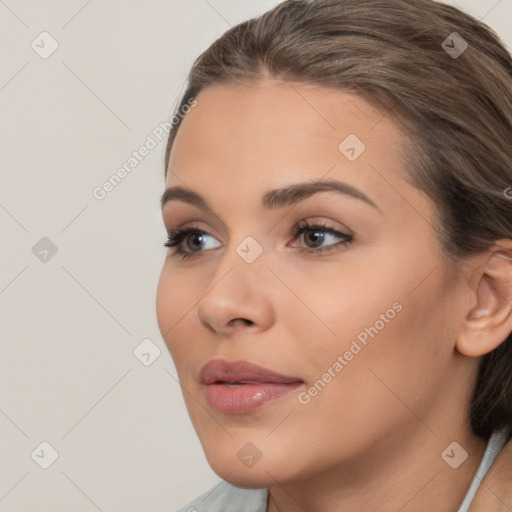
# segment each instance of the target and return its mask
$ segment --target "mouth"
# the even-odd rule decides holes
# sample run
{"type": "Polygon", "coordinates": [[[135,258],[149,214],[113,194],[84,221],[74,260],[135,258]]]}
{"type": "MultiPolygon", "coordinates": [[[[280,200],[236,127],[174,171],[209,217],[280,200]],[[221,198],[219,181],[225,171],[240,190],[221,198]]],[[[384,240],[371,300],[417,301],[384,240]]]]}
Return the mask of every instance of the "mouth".
{"type": "Polygon", "coordinates": [[[270,402],[281,398],[304,385],[304,381],[298,377],[282,375],[260,366],[244,361],[229,362],[224,360],[217,359],[210,361],[204,365],[200,372],[200,380],[202,384],[208,405],[218,412],[226,414],[242,414],[250,412],[270,402]]]}
{"type": "Polygon", "coordinates": [[[200,380],[203,384],[208,385],[216,383],[237,385],[248,384],[273,383],[276,384],[290,384],[300,382],[304,382],[299,377],[289,376],[277,373],[261,366],[243,360],[232,362],[220,359],[215,359],[207,362],[202,368],[200,372],[200,380]]]}
{"type": "Polygon", "coordinates": [[[230,387],[235,387],[240,385],[249,384],[259,384],[262,382],[254,381],[245,381],[239,382],[221,381],[217,381],[213,383],[215,384],[219,384],[224,385],[230,387]]]}

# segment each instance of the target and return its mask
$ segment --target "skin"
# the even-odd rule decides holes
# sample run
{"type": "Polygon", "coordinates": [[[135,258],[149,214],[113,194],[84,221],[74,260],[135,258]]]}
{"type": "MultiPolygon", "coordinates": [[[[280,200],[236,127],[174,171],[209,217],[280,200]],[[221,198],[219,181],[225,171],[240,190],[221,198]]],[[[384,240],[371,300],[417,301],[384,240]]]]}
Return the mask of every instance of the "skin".
{"type": "MultiPolygon", "coordinates": [[[[488,251],[466,259],[458,272],[444,260],[433,227],[435,206],[427,196],[406,182],[400,152],[405,136],[391,118],[351,93],[302,84],[289,84],[266,78],[250,85],[226,84],[209,86],[197,96],[198,104],[184,118],[170,156],[166,187],[180,185],[200,193],[213,208],[213,216],[183,201],[170,201],[161,209],[166,229],[195,226],[206,232],[200,254],[183,261],[169,248],[162,270],[156,297],[158,323],[177,370],[187,409],[208,461],[217,474],[238,488],[270,488],[268,511],[340,511],[371,512],[454,511],[461,504],[488,442],[472,433],[465,419],[481,356],[499,345],[511,330],[512,261],[496,255],[512,252],[512,241],[505,240],[488,251]],[[207,405],[199,378],[200,368],[212,358],[243,359],[304,381],[302,388],[245,415],[220,414],[207,405]],[[340,180],[360,189],[378,205],[377,209],[356,198],[330,191],[315,194],[292,206],[267,210],[260,205],[261,196],[270,189],[328,178],[340,180]],[[351,345],[352,341],[398,301],[402,308],[306,406],[297,397],[315,383],[351,345]],[[294,238],[291,228],[303,219],[354,235],[351,245],[339,245],[342,239],[327,233],[319,245],[334,250],[318,252],[311,231],[294,238]],[[337,147],[350,134],[356,134],[367,148],[355,161],[349,161],[337,147]],[[440,455],[455,440],[469,455],[456,470],[449,466],[440,455]],[[264,249],[250,265],[234,250],[249,235],[264,249]],[[240,462],[236,453],[249,441],[261,451],[261,459],[250,469],[240,462]]],[[[180,246],[192,253],[196,247],[193,235],[180,246]]]]}

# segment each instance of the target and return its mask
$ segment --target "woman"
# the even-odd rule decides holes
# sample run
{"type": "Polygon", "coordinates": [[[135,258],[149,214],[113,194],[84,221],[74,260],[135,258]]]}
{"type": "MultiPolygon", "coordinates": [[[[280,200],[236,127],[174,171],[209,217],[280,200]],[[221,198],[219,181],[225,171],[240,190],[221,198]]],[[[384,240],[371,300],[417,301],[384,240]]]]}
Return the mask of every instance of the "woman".
{"type": "Polygon", "coordinates": [[[157,290],[157,314],[160,330],[175,363],[187,409],[209,463],[224,482],[182,509],[203,511],[423,511],[510,510],[510,439],[512,418],[512,59],[496,35],[485,25],[457,9],[429,0],[287,0],[264,15],[231,28],[196,60],[179,108],[181,115],[169,135],[165,165],[167,182],[161,205],[169,246],[157,290]]]}

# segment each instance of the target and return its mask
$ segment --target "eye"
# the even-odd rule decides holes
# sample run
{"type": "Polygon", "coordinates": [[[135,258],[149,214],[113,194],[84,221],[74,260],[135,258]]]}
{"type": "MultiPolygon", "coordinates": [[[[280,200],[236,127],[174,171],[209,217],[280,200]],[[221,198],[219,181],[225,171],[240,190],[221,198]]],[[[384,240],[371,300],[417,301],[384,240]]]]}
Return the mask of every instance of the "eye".
{"type": "Polygon", "coordinates": [[[195,256],[197,255],[193,253],[200,253],[203,247],[201,245],[204,241],[206,237],[212,237],[209,234],[195,227],[183,228],[179,227],[168,232],[167,240],[164,244],[165,247],[177,247],[174,253],[184,259],[195,256]],[[186,242],[185,245],[188,246],[188,250],[184,250],[181,246],[182,242],[186,242]],[[200,250],[194,250],[198,248],[200,250]]]}
{"type": "MultiPolygon", "coordinates": [[[[353,236],[337,230],[324,224],[311,224],[304,221],[292,227],[292,234],[294,238],[303,238],[307,247],[299,250],[302,252],[317,253],[334,250],[348,246],[353,240],[353,236]],[[341,240],[339,242],[326,245],[323,245],[329,238],[341,240]]],[[[201,229],[194,227],[183,228],[179,227],[170,231],[164,246],[170,248],[176,247],[174,254],[183,259],[199,256],[208,248],[204,246],[205,241],[213,237],[201,229]],[[185,249],[181,246],[185,244],[185,249]]],[[[220,243],[209,248],[221,247],[220,243]]]]}
{"type": "Polygon", "coordinates": [[[293,234],[295,238],[302,238],[306,243],[308,249],[301,249],[303,251],[315,253],[316,252],[323,252],[337,249],[339,247],[347,247],[353,240],[353,236],[337,230],[324,224],[309,224],[306,220],[293,228],[293,234]],[[325,245],[327,246],[321,244],[330,238],[333,239],[341,239],[341,242],[325,245]],[[307,244],[311,242],[311,246],[307,244]]]}

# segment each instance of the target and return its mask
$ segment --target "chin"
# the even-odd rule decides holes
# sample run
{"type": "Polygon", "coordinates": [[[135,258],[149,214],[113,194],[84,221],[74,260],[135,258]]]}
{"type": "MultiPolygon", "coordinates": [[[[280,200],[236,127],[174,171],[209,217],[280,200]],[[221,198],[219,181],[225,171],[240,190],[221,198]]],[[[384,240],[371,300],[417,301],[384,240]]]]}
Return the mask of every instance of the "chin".
{"type": "MultiPolygon", "coordinates": [[[[261,489],[268,488],[275,484],[275,480],[269,475],[275,475],[270,469],[268,474],[264,468],[242,468],[234,470],[232,466],[226,465],[227,466],[222,466],[221,471],[217,471],[216,467],[212,466],[212,468],[217,475],[232,485],[244,489],[261,489]]],[[[275,478],[280,482],[279,477],[275,478]]]]}
{"type": "Polygon", "coordinates": [[[294,479],[297,475],[297,465],[293,463],[292,468],[289,463],[279,459],[279,455],[274,452],[268,457],[263,456],[251,465],[250,459],[244,463],[243,459],[245,453],[250,453],[251,449],[246,449],[246,452],[232,451],[225,446],[222,452],[215,450],[205,452],[206,457],[209,464],[213,471],[221,478],[236,487],[247,489],[261,489],[268,488],[275,485],[276,481],[284,483],[294,479]]]}

